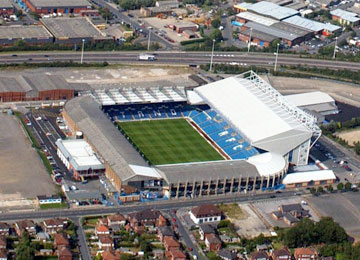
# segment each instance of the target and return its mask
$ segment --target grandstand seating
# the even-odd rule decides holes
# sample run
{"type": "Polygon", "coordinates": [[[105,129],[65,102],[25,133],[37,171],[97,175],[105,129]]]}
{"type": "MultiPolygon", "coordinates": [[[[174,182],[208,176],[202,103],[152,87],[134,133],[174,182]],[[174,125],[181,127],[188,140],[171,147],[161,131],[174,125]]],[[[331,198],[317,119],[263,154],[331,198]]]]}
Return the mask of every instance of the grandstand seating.
{"type": "MultiPolygon", "coordinates": [[[[166,102],[164,103],[130,104],[126,105],[103,106],[104,112],[114,121],[125,121],[129,120],[179,118],[188,117],[200,127],[207,135],[210,138],[232,159],[246,159],[260,152],[253,147],[252,147],[240,133],[236,131],[215,111],[206,105],[199,105],[193,106],[189,105],[185,102],[166,102]]],[[[144,93],[140,88],[137,93],[138,96],[150,94],[148,92],[144,93]]],[[[127,94],[125,98],[130,97],[129,92],[127,94]]],[[[175,94],[170,97],[175,100],[175,94]]]]}

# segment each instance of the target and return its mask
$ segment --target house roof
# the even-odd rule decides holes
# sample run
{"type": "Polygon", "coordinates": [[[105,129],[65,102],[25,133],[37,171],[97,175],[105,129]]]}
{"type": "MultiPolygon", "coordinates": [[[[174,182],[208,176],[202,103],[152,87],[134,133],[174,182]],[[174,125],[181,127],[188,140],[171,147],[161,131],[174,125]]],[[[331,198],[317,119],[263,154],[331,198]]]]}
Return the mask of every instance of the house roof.
{"type": "Polygon", "coordinates": [[[257,259],[261,259],[263,258],[268,259],[268,256],[266,252],[262,251],[258,251],[252,254],[252,258],[257,259]]]}
{"type": "Polygon", "coordinates": [[[156,219],[162,214],[157,210],[150,210],[146,209],[148,210],[139,211],[134,213],[129,214],[129,215],[130,218],[134,218],[139,221],[151,219],[156,219]]]}
{"type": "Polygon", "coordinates": [[[164,240],[164,244],[168,246],[169,247],[178,247],[180,246],[178,242],[172,237],[165,237],[164,240]]]}
{"type": "Polygon", "coordinates": [[[69,244],[69,240],[68,239],[65,235],[61,233],[57,233],[56,235],[55,233],[54,240],[55,244],[58,245],[67,245],[69,244]]]}
{"type": "Polygon", "coordinates": [[[108,235],[99,235],[98,238],[99,236],[99,240],[101,244],[111,244],[113,243],[113,239],[108,235]]]}
{"type": "Polygon", "coordinates": [[[0,249],[0,258],[4,258],[7,259],[7,253],[6,249],[2,249],[4,248],[0,249]]]}
{"type": "Polygon", "coordinates": [[[35,227],[35,223],[33,221],[29,220],[24,220],[16,222],[16,224],[20,230],[26,229],[29,228],[35,227]]]}
{"type": "Polygon", "coordinates": [[[96,231],[99,232],[109,232],[109,228],[107,226],[103,225],[99,225],[96,227],[96,231]]]}
{"type": "Polygon", "coordinates": [[[164,236],[174,236],[174,233],[169,226],[163,226],[159,228],[159,230],[163,237],[164,236]]]}
{"type": "Polygon", "coordinates": [[[287,248],[283,248],[278,250],[273,251],[272,255],[276,257],[283,256],[291,256],[291,254],[287,248]]]}
{"type": "Polygon", "coordinates": [[[218,216],[222,214],[222,213],[215,205],[211,204],[206,204],[208,205],[202,205],[192,208],[191,211],[194,216],[198,218],[198,217],[207,216],[218,216]]]}
{"type": "Polygon", "coordinates": [[[0,245],[5,246],[7,245],[6,238],[7,237],[1,236],[0,237],[0,245]]]}
{"type": "Polygon", "coordinates": [[[64,224],[64,221],[60,219],[56,218],[54,219],[47,219],[43,221],[45,227],[50,226],[60,226],[64,224]]]}
{"type": "Polygon", "coordinates": [[[114,214],[116,215],[110,215],[106,218],[110,221],[113,222],[121,221],[125,221],[125,217],[123,215],[119,214],[114,214]]]}
{"type": "Polygon", "coordinates": [[[218,255],[222,258],[234,260],[237,259],[237,254],[231,251],[226,249],[222,249],[222,250],[218,252],[218,255]]]}
{"type": "Polygon", "coordinates": [[[102,255],[102,259],[105,260],[117,260],[118,258],[111,252],[107,250],[103,252],[102,255]]]}
{"type": "Polygon", "coordinates": [[[294,255],[311,255],[316,254],[316,251],[314,249],[308,248],[299,248],[295,249],[294,255]]]}
{"type": "Polygon", "coordinates": [[[0,222],[0,229],[9,229],[10,226],[6,223],[4,222],[0,222]]]}
{"type": "Polygon", "coordinates": [[[59,260],[61,255],[63,257],[66,256],[72,256],[72,253],[69,248],[65,247],[61,247],[58,251],[59,260]]]}
{"type": "Polygon", "coordinates": [[[215,230],[214,227],[208,224],[202,224],[204,225],[200,225],[200,229],[202,230],[204,234],[215,234],[215,230]]]}
{"type": "Polygon", "coordinates": [[[221,242],[218,237],[214,234],[207,236],[206,239],[210,244],[221,244],[221,242]]]}
{"type": "Polygon", "coordinates": [[[175,259],[182,258],[186,258],[186,256],[183,252],[178,249],[170,249],[170,252],[174,260],[175,259]]]}

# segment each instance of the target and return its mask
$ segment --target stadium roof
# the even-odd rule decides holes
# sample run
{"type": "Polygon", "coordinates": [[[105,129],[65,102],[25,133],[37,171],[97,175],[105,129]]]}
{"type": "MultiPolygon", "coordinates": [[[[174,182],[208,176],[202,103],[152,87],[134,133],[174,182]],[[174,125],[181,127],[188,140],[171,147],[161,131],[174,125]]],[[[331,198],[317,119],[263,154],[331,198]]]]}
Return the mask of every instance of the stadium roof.
{"type": "Polygon", "coordinates": [[[29,0],[30,3],[37,8],[47,8],[62,7],[66,8],[77,7],[86,7],[91,8],[91,4],[86,0],[29,0]]]}
{"type": "Polygon", "coordinates": [[[248,12],[242,12],[238,14],[237,13],[236,17],[244,19],[250,21],[256,22],[264,25],[269,26],[273,24],[278,22],[277,20],[259,15],[254,13],[248,12]]]}
{"type": "Polygon", "coordinates": [[[88,38],[101,39],[105,37],[91,22],[88,18],[84,17],[58,17],[56,18],[46,18],[40,20],[43,25],[57,38],[88,38]]]}
{"type": "Polygon", "coordinates": [[[262,153],[264,154],[259,154],[248,158],[248,162],[256,167],[257,170],[260,176],[268,176],[280,172],[286,168],[287,163],[282,155],[277,154],[273,153],[262,153]]]}
{"type": "Polygon", "coordinates": [[[298,26],[306,29],[309,30],[317,32],[324,30],[332,32],[340,29],[341,27],[335,25],[322,23],[317,21],[311,20],[297,15],[295,16],[294,16],[284,19],[283,22],[298,26]]]}
{"type": "Polygon", "coordinates": [[[360,20],[356,13],[349,12],[341,9],[335,9],[330,12],[330,14],[341,18],[341,19],[346,20],[352,22],[356,22],[360,20]]]}
{"type": "Polygon", "coordinates": [[[82,96],[71,100],[66,103],[65,108],[66,113],[71,117],[75,124],[83,133],[89,143],[96,148],[96,152],[104,159],[123,182],[129,181],[131,179],[139,176],[130,168],[128,164],[148,167],[148,165],[138,152],[136,151],[128,141],[112,123],[101,110],[97,102],[90,96],[82,96]]]}
{"type": "Polygon", "coordinates": [[[76,171],[82,171],[92,169],[92,170],[105,169],[104,165],[97,157],[95,153],[91,147],[86,141],[82,139],[68,140],[62,140],[60,139],[55,142],[58,148],[71,164],[76,171]]]}
{"type": "Polygon", "coordinates": [[[285,98],[296,106],[299,107],[313,105],[325,103],[334,103],[335,101],[331,96],[326,93],[318,91],[314,91],[316,92],[311,92],[298,94],[286,95],[285,98]]]}
{"type": "Polygon", "coordinates": [[[320,170],[318,171],[297,172],[295,173],[287,174],[284,178],[282,182],[284,184],[291,184],[308,182],[313,181],[331,180],[335,180],[337,178],[332,170],[320,170]]]}
{"type": "Polygon", "coordinates": [[[251,11],[261,15],[267,16],[278,20],[281,20],[297,14],[299,13],[299,12],[293,9],[281,6],[278,5],[271,2],[263,1],[256,3],[248,7],[247,6],[248,11],[251,11]]]}
{"type": "Polygon", "coordinates": [[[253,146],[268,151],[284,155],[310,138],[314,132],[319,130],[316,124],[316,119],[291,104],[278,92],[253,72],[214,82],[194,89],[213,108],[227,120],[230,124],[247,138],[253,146]]]}

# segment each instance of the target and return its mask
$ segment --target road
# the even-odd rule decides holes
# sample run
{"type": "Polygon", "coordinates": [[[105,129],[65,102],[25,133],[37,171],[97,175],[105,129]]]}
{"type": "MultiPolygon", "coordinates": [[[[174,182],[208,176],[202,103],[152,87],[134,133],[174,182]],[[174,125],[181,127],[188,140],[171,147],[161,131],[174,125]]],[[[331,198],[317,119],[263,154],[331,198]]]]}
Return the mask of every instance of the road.
{"type": "MultiPolygon", "coordinates": [[[[269,198],[274,193],[261,193],[252,196],[248,194],[237,194],[213,196],[198,198],[183,200],[176,200],[162,201],[147,203],[132,203],[120,206],[108,207],[102,207],[84,208],[74,209],[52,210],[9,212],[0,214],[0,221],[11,221],[23,219],[34,219],[51,218],[66,217],[70,218],[97,215],[102,215],[120,212],[121,214],[148,209],[167,210],[180,209],[178,208],[195,206],[212,203],[211,204],[242,202],[271,199],[269,198]]],[[[295,196],[293,191],[285,191],[275,195],[279,198],[285,198],[295,196]]]]}
{"type": "MultiPolygon", "coordinates": [[[[144,63],[149,64],[165,64],[188,65],[198,65],[210,63],[211,52],[153,52],[156,56],[156,60],[151,62],[147,61],[136,61],[140,52],[117,52],[85,52],[84,57],[84,62],[102,62],[136,64],[144,63]]],[[[58,61],[69,61],[80,62],[80,52],[50,52],[32,53],[23,52],[16,54],[0,54],[0,64],[10,64],[27,62],[30,63],[46,63],[58,61]]],[[[245,66],[253,65],[264,66],[273,66],[275,59],[274,54],[262,53],[250,53],[250,54],[239,52],[216,52],[213,59],[214,63],[227,63],[234,62],[241,63],[245,66]]],[[[301,58],[295,55],[279,54],[278,65],[305,65],[309,67],[316,67],[336,69],[346,69],[356,71],[360,71],[360,63],[329,60],[321,60],[306,58],[301,58]]]]}
{"type": "Polygon", "coordinates": [[[72,221],[77,224],[77,229],[76,231],[78,240],[78,244],[82,258],[82,260],[92,260],[89,248],[87,244],[86,239],[85,233],[82,224],[82,218],[78,218],[78,217],[76,218],[72,218],[72,221]]]}

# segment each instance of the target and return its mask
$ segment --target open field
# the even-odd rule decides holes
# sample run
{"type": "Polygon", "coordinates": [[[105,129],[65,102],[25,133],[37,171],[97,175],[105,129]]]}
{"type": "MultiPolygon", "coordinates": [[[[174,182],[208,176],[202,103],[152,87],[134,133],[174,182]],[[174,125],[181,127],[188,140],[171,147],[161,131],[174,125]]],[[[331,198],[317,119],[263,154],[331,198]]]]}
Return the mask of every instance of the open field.
{"type": "Polygon", "coordinates": [[[151,163],[155,165],[205,161],[222,160],[222,156],[184,119],[166,119],[164,120],[141,121],[131,122],[118,122],[119,125],[132,141],[141,151],[151,163]]]}
{"type": "Polygon", "coordinates": [[[347,141],[349,145],[353,145],[354,142],[356,142],[360,141],[360,128],[356,128],[356,129],[344,131],[342,131],[336,134],[338,136],[343,139],[347,141]]]}
{"type": "Polygon", "coordinates": [[[10,116],[6,114],[0,113],[0,182],[1,200],[12,200],[24,198],[33,198],[37,195],[48,194],[53,194],[55,191],[55,187],[42,162],[36,151],[31,146],[30,142],[25,135],[21,128],[21,126],[16,120],[14,116],[10,116]]]}
{"type": "Polygon", "coordinates": [[[232,219],[236,219],[240,220],[242,219],[246,219],[248,216],[240,207],[237,203],[233,203],[231,204],[223,204],[217,205],[220,210],[229,218],[232,219]]]}

